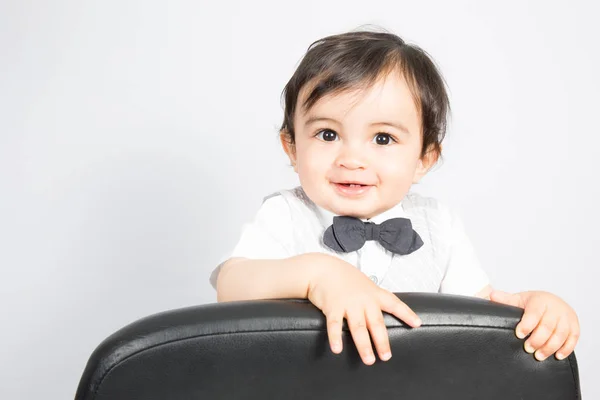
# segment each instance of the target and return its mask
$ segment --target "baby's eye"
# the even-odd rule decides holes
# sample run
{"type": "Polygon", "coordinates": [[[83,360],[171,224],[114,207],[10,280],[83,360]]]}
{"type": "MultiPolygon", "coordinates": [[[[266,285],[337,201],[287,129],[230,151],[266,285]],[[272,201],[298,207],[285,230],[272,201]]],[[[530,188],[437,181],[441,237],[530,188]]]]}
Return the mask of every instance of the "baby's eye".
{"type": "Polygon", "coordinates": [[[336,132],[329,129],[324,129],[320,131],[315,135],[318,137],[322,134],[323,134],[321,139],[325,141],[333,141],[336,139],[337,135],[337,133],[336,132]]]}
{"type": "Polygon", "coordinates": [[[376,144],[383,145],[387,145],[393,142],[395,142],[395,140],[390,134],[384,133],[378,133],[374,138],[376,144]]]}

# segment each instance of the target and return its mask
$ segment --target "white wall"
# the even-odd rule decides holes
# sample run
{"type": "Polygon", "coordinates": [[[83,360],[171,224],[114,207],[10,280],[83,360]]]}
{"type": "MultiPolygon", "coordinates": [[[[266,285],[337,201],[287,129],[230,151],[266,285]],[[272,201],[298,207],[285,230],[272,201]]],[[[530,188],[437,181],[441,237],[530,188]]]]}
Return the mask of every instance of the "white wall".
{"type": "Polygon", "coordinates": [[[446,162],[425,179],[417,191],[440,198],[455,208],[462,216],[494,285],[507,291],[549,290],[564,298],[578,311],[583,333],[577,349],[584,397],[600,399],[600,388],[593,382],[600,353],[592,338],[599,333],[597,290],[600,212],[597,149],[600,144],[597,114],[600,104],[597,5],[593,2],[363,1],[244,2],[150,1],[0,1],[0,250],[1,330],[0,399],[72,398],[89,354],[105,337],[134,320],[162,310],[217,301],[207,278],[218,258],[234,246],[242,224],[252,217],[265,194],[299,184],[277,143],[277,128],[283,118],[279,95],[311,41],[369,23],[380,25],[425,48],[438,62],[450,86],[454,117],[445,147],[446,162]]]}

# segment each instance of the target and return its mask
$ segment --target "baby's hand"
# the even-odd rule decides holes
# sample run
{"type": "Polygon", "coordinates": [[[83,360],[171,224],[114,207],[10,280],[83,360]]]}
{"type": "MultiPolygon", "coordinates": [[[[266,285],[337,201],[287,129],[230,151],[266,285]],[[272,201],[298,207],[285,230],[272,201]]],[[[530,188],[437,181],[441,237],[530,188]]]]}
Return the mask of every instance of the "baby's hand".
{"type": "Polygon", "coordinates": [[[311,280],[308,291],[308,299],[323,312],[327,320],[327,329],[331,350],[335,353],[340,353],[342,349],[342,331],[343,319],[346,318],[353,339],[364,363],[371,366],[375,361],[370,338],[369,330],[379,356],[383,361],[387,361],[391,356],[391,351],[387,329],[384,323],[382,311],[392,314],[414,327],[420,326],[421,322],[418,316],[394,294],[377,286],[362,272],[350,264],[336,257],[324,254],[322,265],[318,267],[319,272],[311,280]]]}
{"type": "Polygon", "coordinates": [[[524,344],[525,350],[529,353],[535,352],[535,358],[541,361],[557,351],[556,358],[560,360],[570,355],[574,349],[580,334],[578,317],[572,308],[560,298],[548,292],[532,291],[513,294],[495,290],[489,295],[492,301],[524,308],[524,314],[516,329],[516,336],[522,339],[534,331],[524,344]]]}

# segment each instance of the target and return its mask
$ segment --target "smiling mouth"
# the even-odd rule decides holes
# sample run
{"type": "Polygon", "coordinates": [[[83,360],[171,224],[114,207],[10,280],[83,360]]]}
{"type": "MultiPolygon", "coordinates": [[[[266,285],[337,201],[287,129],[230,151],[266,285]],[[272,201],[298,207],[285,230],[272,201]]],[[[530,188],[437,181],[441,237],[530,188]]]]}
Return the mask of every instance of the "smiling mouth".
{"type": "Polygon", "coordinates": [[[373,185],[369,185],[361,183],[353,182],[332,182],[333,186],[336,188],[336,192],[344,197],[355,198],[361,197],[370,191],[370,190],[373,185]]]}
{"type": "Polygon", "coordinates": [[[358,182],[351,182],[348,181],[344,182],[332,182],[339,185],[342,185],[348,187],[356,187],[371,186],[371,185],[358,182]]]}
{"type": "Polygon", "coordinates": [[[367,185],[362,184],[346,183],[338,183],[341,185],[348,187],[358,187],[369,186],[367,185]]]}

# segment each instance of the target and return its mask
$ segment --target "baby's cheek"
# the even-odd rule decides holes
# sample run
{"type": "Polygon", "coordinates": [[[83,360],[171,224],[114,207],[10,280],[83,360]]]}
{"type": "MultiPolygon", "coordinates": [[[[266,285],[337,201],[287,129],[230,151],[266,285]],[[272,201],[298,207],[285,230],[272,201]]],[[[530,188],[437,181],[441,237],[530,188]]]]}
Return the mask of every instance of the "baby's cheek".
{"type": "Polygon", "coordinates": [[[382,182],[386,181],[395,184],[401,184],[405,182],[410,185],[411,184],[415,169],[414,165],[405,161],[394,158],[391,159],[387,158],[377,161],[377,170],[379,177],[382,182]]]}
{"type": "Polygon", "coordinates": [[[382,195],[391,200],[400,202],[410,188],[413,182],[414,170],[404,165],[398,165],[401,163],[397,163],[394,165],[385,165],[381,167],[379,177],[381,185],[380,189],[383,191],[382,195]]]}
{"type": "Polygon", "coordinates": [[[331,156],[321,151],[316,150],[314,151],[306,150],[298,154],[298,162],[299,166],[303,171],[303,173],[314,175],[321,174],[319,175],[324,175],[333,164],[334,160],[331,156]]]}

